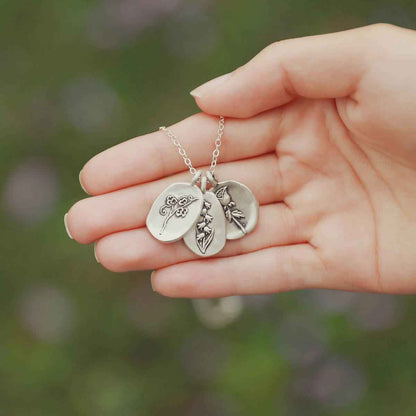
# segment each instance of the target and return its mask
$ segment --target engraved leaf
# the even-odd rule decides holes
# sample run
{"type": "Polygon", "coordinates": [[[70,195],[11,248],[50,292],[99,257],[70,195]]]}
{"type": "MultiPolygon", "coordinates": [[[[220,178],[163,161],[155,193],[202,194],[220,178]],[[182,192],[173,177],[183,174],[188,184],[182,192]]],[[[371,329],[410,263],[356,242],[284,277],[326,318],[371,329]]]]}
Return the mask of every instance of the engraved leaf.
{"type": "Polygon", "coordinates": [[[213,239],[214,235],[214,230],[210,228],[206,232],[204,229],[204,233],[201,233],[197,235],[197,245],[201,252],[204,254],[211,243],[213,239]]]}
{"type": "Polygon", "coordinates": [[[239,209],[234,209],[232,212],[233,217],[234,217],[238,219],[243,218],[245,217],[242,211],[238,210],[239,209]]]}

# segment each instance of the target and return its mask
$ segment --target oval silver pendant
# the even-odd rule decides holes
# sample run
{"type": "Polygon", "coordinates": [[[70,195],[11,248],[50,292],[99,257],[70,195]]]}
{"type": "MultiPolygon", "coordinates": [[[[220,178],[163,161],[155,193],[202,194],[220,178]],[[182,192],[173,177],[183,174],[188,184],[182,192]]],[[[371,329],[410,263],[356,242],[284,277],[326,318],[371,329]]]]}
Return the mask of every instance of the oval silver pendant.
{"type": "Polygon", "coordinates": [[[213,191],[221,204],[226,218],[226,237],[231,240],[240,238],[253,230],[257,223],[258,219],[259,206],[258,202],[248,187],[236,181],[230,180],[217,183],[213,191]]]}
{"type": "Polygon", "coordinates": [[[225,244],[226,240],[226,222],[223,209],[221,204],[213,192],[207,191],[203,196],[203,203],[200,215],[193,227],[184,235],[184,241],[188,248],[198,255],[205,257],[211,256],[221,251],[225,244]]]}
{"type": "Polygon", "coordinates": [[[153,203],[146,220],[147,227],[151,234],[157,239],[163,242],[174,242],[181,238],[193,227],[201,212],[203,201],[202,191],[195,185],[187,183],[176,183],[171,185],[162,192],[153,203]]]}

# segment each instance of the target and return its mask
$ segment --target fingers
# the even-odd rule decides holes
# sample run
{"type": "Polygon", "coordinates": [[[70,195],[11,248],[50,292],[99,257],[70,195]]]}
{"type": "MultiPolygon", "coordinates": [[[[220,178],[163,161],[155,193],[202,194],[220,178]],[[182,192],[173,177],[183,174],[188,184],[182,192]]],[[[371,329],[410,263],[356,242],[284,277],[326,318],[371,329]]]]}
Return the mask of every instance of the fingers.
{"type": "MultiPolygon", "coordinates": [[[[137,184],[155,180],[184,170],[186,167],[182,158],[178,153],[178,149],[174,146],[164,132],[158,131],[153,133],[132,139],[108,149],[92,158],[84,167],[80,174],[80,180],[87,193],[94,195],[105,193],[137,184]]],[[[219,159],[220,162],[237,160],[257,156],[272,151],[279,133],[279,112],[275,110],[249,120],[239,120],[227,119],[223,136],[219,159]]],[[[171,130],[175,133],[191,159],[194,167],[209,164],[211,159],[218,128],[218,118],[203,114],[196,114],[172,126],[171,130]]]]}
{"type": "MultiPolygon", "coordinates": [[[[102,195],[81,200],[70,209],[67,216],[67,224],[69,231],[76,241],[83,243],[89,243],[111,233],[145,226],[146,217],[153,202],[159,194],[169,185],[175,182],[189,181],[190,177],[188,171],[171,177],[102,195]]],[[[267,204],[283,199],[280,183],[276,178],[278,177],[278,167],[275,155],[267,154],[256,158],[221,164],[217,168],[218,178],[232,178],[243,183],[249,187],[261,204],[267,204]]]]}
{"type": "MultiPolygon", "coordinates": [[[[171,244],[163,244],[152,237],[146,229],[141,228],[108,235],[97,241],[95,248],[96,257],[103,266],[113,271],[122,272],[137,270],[155,269],[178,263],[200,258],[188,249],[182,241],[171,244]]],[[[279,245],[293,244],[305,241],[305,230],[301,225],[297,224],[291,211],[283,202],[262,206],[260,210],[259,222],[254,230],[241,239],[228,241],[224,248],[217,256],[232,256],[253,251],[272,246],[279,245]]]]}
{"type": "Polygon", "coordinates": [[[152,285],[155,291],[166,296],[199,298],[208,297],[221,297],[235,295],[262,294],[306,288],[323,287],[326,274],[325,269],[312,247],[307,244],[294,245],[268,248],[232,257],[197,260],[182,263],[157,270],[152,277],[152,285]]]}
{"type": "Polygon", "coordinates": [[[207,113],[235,117],[249,117],[271,108],[287,103],[295,97],[316,98],[334,98],[350,96],[354,93],[374,54],[380,53],[377,44],[380,33],[391,29],[386,29],[386,25],[375,25],[367,27],[331,34],[286,40],[275,43],[266,48],[245,65],[228,75],[212,80],[191,92],[200,108],[207,113]]]}

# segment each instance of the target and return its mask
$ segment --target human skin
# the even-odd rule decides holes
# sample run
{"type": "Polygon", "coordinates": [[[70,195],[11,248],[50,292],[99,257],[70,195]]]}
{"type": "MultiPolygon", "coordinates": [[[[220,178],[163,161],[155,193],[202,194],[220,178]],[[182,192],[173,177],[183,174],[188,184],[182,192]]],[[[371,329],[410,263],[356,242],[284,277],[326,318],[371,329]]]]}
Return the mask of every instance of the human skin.
{"type": "Polygon", "coordinates": [[[243,294],[271,293],[308,288],[315,288],[392,293],[416,293],[416,32],[388,25],[380,24],[337,33],[282,41],[268,46],[249,62],[231,73],[207,83],[191,92],[203,112],[192,116],[172,126],[196,167],[205,169],[209,166],[220,113],[227,119],[216,176],[221,180],[232,179],[245,183],[260,202],[259,222],[254,231],[241,239],[227,242],[226,247],[215,258],[201,259],[186,248],[183,242],[164,244],[154,239],[145,227],[146,216],[155,197],[170,183],[190,180],[190,175],[176,149],[162,132],[156,132],[126,141],[95,156],[82,169],[80,179],[82,186],[92,196],[76,203],[66,215],[66,224],[70,235],[80,243],[95,243],[96,258],[106,268],[116,272],[156,269],[151,279],[154,290],[166,296],[179,297],[216,297],[243,294]]]}

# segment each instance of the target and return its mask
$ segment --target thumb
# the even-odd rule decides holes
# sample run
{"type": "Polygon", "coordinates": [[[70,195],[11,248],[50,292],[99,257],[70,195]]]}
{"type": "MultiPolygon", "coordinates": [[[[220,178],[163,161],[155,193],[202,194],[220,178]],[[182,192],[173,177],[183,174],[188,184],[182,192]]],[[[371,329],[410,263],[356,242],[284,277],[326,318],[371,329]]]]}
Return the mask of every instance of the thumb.
{"type": "Polygon", "coordinates": [[[233,72],[211,80],[191,92],[199,107],[206,113],[234,117],[248,117],[291,101],[294,97],[317,98],[332,98],[345,97],[353,94],[368,65],[370,55],[380,34],[393,29],[388,25],[380,24],[331,34],[292,39],[274,43],[264,49],[249,62],[233,72]]]}

